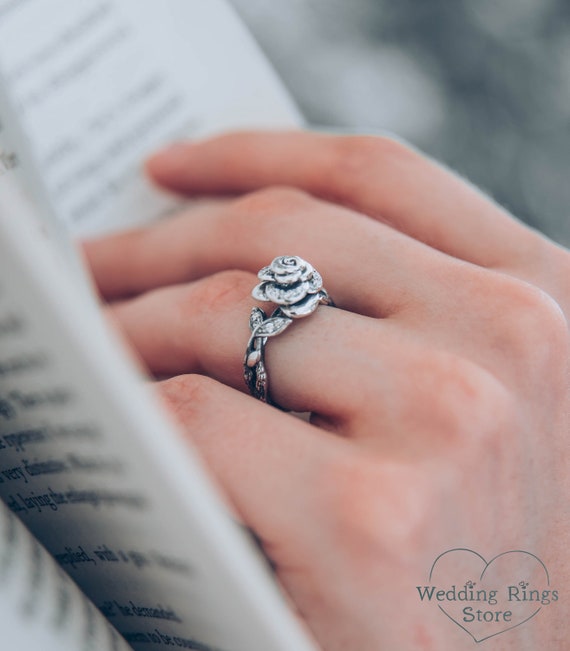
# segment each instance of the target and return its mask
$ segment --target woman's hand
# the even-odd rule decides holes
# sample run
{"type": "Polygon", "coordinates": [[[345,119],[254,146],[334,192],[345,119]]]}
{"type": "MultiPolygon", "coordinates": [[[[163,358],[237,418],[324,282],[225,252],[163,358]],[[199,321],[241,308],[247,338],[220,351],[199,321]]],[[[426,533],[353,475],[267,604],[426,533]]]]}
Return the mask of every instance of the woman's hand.
{"type": "Polygon", "coordinates": [[[570,527],[570,460],[568,452],[570,263],[570,254],[519,223],[474,188],[407,147],[386,138],[324,136],[305,133],[242,133],[175,147],[150,161],[149,172],[160,185],[186,195],[210,198],[154,226],[85,244],[96,281],[115,319],[155,376],[168,378],[158,388],[208,462],[244,520],[257,532],[303,618],[326,651],[460,650],[473,648],[473,639],[493,634],[484,647],[489,650],[563,650],[567,636],[570,527]],[[244,395],[243,363],[256,272],[278,255],[300,255],[316,267],[338,308],[322,307],[267,342],[266,357],[272,400],[290,410],[311,412],[311,425],[244,395]],[[466,605],[422,600],[417,587],[436,584],[460,588],[469,580],[503,591],[525,578],[530,588],[546,586],[543,571],[521,555],[488,567],[486,580],[468,552],[448,556],[427,580],[436,557],[451,548],[469,548],[488,560],[509,550],[527,550],[542,560],[560,597],[527,622],[501,633],[526,618],[527,604],[504,598],[496,605],[472,603],[473,611],[511,612],[511,617],[490,623],[464,620],[466,605]]]}

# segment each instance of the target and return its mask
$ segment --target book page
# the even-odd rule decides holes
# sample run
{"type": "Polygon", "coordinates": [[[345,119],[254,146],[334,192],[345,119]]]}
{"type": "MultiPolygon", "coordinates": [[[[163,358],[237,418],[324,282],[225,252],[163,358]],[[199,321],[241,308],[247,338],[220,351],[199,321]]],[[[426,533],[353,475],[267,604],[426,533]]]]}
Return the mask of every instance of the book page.
{"type": "Polygon", "coordinates": [[[46,253],[51,255],[52,263],[60,267],[64,273],[71,274],[80,290],[80,298],[91,305],[96,301],[92,280],[87,272],[79,252],[72,241],[64,226],[56,217],[42,181],[39,175],[27,140],[18,121],[10,110],[10,101],[1,82],[0,75],[0,188],[10,192],[15,209],[22,211],[24,206],[30,220],[35,223],[35,232],[43,240],[46,253]],[[38,205],[42,206],[41,212],[34,208],[38,205]],[[12,182],[6,182],[9,175],[12,182]]]}
{"type": "Polygon", "coordinates": [[[7,651],[128,651],[130,647],[94,606],[87,599],[48,553],[30,534],[18,519],[0,501],[0,649],[7,651]]]}
{"type": "Polygon", "coordinates": [[[173,199],[160,194],[145,181],[140,162],[158,146],[179,137],[190,137],[236,127],[291,127],[300,124],[299,113],[240,21],[224,0],[165,0],[155,3],[132,0],[53,0],[0,0],[0,67],[12,106],[0,106],[0,112],[12,110],[21,122],[32,146],[36,162],[57,215],[73,233],[84,235],[123,227],[157,217],[175,207],[173,199]]]}
{"type": "Polygon", "coordinates": [[[6,176],[0,183],[0,495],[13,514],[17,515],[136,651],[161,649],[165,646],[215,651],[307,651],[313,648],[299,627],[261,556],[231,517],[195,455],[154,401],[151,386],[138,377],[107,330],[98,309],[78,300],[77,287],[46,252],[45,243],[14,191],[6,176]]]}

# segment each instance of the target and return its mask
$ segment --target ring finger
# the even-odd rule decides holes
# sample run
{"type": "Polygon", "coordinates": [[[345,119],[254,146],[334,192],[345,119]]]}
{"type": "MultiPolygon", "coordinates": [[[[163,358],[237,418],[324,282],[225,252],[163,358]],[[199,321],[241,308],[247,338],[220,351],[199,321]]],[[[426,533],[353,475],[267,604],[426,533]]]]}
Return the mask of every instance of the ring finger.
{"type": "MultiPolygon", "coordinates": [[[[309,317],[294,321],[284,333],[268,340],[265,357],[271,399],[286,409],[312,413],[313,423],[391,454],[417,455],[428,449],[433,453],[452,431],[478,430],[482,416],[477,407],[479,399],[502,389],[492,376],[474,364],[451,353],[435,350],[401,327],[396,319],[378,320],[322,305],[309,317]],[[455,412],[450,407],[464,394],[468,399],[458,403],[473,406],[472,412],[455,412]],[[417,437],[419,423],[422,438],[417,437]]],[[[154,374],[165,376],[191,373],[206,374],[244,392],[243,357],[249,335],[248,322],[252,302],[249,291],[256,278],[247,272],[228,271],[189,284],[155,290],[110,307],[117,322],[154,374]]]]}
{"type": "MultiPolygon", "coordinates": [[[[192,283],[154,290],[134,299],[116,303],[109,308],[116,323],[139,353],[147,366],[156,376],[171,376],[183,373],[203,373],[241,390],[246,390],[243,375],[243,357],[250,332],[248,326],[250,311],[254,303],[250,293],[256,281],[255,276],[246,272],[228,270],[192,283]]],[[[270,394],[278,404],[296,411],[315,411],[337,421],[345,418],[352,405],[361,398],[362,387],[338,382],[338,369],[348,367],[359,354],[368,358],[368,343],[377,331],[377,321],[340,310],[321,307],[308,318],[296,320],[287,331],[268,341],[265,355],[270,381],[270,394]]],[[[374,363],[368,359],[367,367],[374,363]]]]}

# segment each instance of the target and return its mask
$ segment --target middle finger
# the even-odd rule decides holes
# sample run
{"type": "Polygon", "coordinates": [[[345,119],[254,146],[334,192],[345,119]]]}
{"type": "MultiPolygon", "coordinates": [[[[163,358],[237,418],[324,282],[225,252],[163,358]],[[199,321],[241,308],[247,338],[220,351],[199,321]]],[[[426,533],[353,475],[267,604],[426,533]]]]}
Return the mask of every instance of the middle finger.
{"type": "Polygon", "coordinates": [[[465,264],[357,212],[313,198],[296,190],[279,188],[260,191],[231,202],[211,202],[194,208],[181,215],[153,226],[87,243],[85,247],[96,281],[104,297],[110,300],[135,295],[154,288],[198,279],[226,269],[238,269],[255,272],[279,255],[299,255],[321,270],[326,270],[325,285],[334,288],[334,302],[344,309],[374,317],[386,317],[412,306],[420,306],[437,299],[438,285],[430,280],[443,265],[465,264]]]}

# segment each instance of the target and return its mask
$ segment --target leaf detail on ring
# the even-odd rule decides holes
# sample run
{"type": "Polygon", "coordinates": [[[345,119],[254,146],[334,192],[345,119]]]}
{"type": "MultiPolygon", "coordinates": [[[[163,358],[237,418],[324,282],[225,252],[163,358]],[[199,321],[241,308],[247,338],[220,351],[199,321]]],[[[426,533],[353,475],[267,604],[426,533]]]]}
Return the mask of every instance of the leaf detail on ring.
{"type": "Polygon", "coordinates": [[[264,321],[267,317],[266,313],[258,307],[253,307],[250,316],[250,330],[254,331],[253,330],[264,321]]]}
{"type": "Polygon", "coordinates": [[[257,338],[260,337],[270,337],[278,335],[286,329],[292,322],[292,318],[282,317],[274,317],[266,320],[253,331],[252,336],[257,338]]]}

